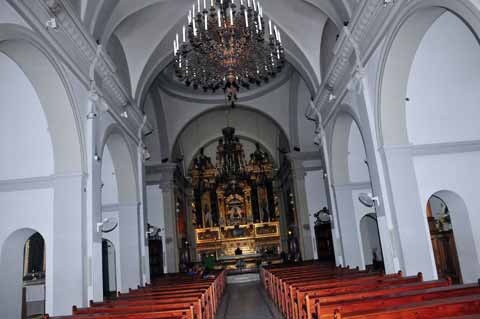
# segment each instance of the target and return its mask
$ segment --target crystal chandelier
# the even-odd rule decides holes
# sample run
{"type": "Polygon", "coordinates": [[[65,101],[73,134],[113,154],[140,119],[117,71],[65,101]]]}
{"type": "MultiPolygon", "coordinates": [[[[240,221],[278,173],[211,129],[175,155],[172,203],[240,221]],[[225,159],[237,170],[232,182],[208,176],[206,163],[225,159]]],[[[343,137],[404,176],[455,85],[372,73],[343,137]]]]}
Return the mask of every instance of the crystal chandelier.
{"type": "Polygon", "coordinates": [[[210,0],[210,8],[207,7],[207,0],[203,0],[203,8],[201,4],[201,0],[197,0],[188,14],[188,26],[184,25],[181,42],[178,33],[174,42],[175,70],[176,76],[188,86],[214,92],[219,89],[223,89],[229,102],[234,106],[240,86],[249,89],[252,84],[258,85],[267,81],[281,71],[285,63],[284,51],[280,31],[270,20],[267,31],[264,26],[263,9],[258,0],[236,0],[239,6],[232,0],[210,0]]]}

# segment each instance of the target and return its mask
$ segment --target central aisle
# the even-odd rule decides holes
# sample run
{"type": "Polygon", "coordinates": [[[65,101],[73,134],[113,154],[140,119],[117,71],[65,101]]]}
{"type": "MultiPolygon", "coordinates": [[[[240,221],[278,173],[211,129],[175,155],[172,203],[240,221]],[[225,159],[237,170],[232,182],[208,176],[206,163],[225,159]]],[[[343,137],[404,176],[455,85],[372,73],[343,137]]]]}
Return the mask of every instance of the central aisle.
{"type": "Polygon", "coordinates": [[[278,312],[275,307],[268,298],[259,282],[252,282],[254,283],[233,284],[229,284],[217,314],[216,319],[282,319],[283,317],[278,312]]]}

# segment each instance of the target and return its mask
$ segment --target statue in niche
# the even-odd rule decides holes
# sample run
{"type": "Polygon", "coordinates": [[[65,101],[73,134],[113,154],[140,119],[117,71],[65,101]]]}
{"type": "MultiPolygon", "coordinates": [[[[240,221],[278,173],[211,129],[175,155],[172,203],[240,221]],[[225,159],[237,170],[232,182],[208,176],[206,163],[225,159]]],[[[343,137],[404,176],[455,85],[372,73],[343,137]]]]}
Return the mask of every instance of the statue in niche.
{"type": "Polygon", "coordinates": [[[208,205],[205,205],[204,208],[204,214],[205,218],[204,223],[204,228],[211,227],[213,227],[213,217],[210,209],[208,205]]]}
{"type": "Polygon", "coordinates": [[[264,222],[265,221],[265,217],[266,215],[268,220],[270,219],[268,209],[267,204],[265,200],[263,200],[261,204],[261,206],[259,210],[260,218],[260,222],[264,222]]]}

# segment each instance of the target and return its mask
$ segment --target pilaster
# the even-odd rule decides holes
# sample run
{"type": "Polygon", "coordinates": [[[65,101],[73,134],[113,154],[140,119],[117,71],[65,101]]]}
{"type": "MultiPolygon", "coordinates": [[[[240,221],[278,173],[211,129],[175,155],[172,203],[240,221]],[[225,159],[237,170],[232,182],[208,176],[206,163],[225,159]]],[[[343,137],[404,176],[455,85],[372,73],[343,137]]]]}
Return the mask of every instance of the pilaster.
{"type": "Polygon", "coordinates": [[[382,150],[387,170],[391,201],[393,213],[396,217],[397,227],[403,260],[400,265],[407,275],[413,275],[420,271],[424,274],[424,278],[428,280],[437,278],[435,262],[430,246],[430,239],[427,221],[425,217],[426,209],[421,204],[412,154],[412,148],[408,145],[404,146],[398,146],[384,147],[382,150]]]}
{"type": "Polygon", "coordinates": [[[289,156],[292,166],[292,174],[294,185],[296,204],[296,211],[299,236],[298,236],[300,248],[303,260],[313,260],[313,251],[312,238],[310,226],[305,184],[305,170],[303,166],[303,160],[295,158],[295,153],[290,153],[289,156]]]}

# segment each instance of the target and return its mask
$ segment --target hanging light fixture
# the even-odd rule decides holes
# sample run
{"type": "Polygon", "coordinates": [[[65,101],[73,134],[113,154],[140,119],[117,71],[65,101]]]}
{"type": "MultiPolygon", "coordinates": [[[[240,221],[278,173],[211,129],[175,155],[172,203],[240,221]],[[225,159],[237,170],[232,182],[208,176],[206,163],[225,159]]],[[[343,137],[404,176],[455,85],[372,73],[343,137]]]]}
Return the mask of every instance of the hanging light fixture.
{"type": "Polygon", "coordinates": [[[173,44],[174,50],[176,76],[188,86],[192,86],[196,89],[200,88],[207,92],[223,89],[227,99],[234,106],[240,86],[249,89],[252,84],[258,85],[267,81],[281,71],[285,63],[284,52],[280,30],[270,20],[266,29],[264,25],[263,8],[257,0],[236,0],[239,6],[235,5],[235,0],[196,0],[188,14],[188,24],[183,26],[181,37],[177,34],[173,44]]]}

